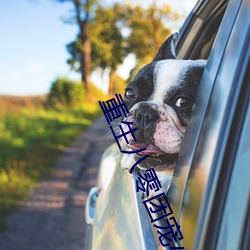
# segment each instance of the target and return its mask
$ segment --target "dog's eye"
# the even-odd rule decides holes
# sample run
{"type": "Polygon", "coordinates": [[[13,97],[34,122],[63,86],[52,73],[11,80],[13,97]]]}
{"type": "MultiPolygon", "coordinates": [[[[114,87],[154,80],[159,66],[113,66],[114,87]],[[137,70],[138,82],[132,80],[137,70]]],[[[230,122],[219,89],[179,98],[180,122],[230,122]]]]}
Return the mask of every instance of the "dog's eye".
{"type": "Polygon", "coordinates": [[[135,93],[132,89],[128,89],[127,91],[126,89],[125,96],[127,99],[134,99],[136,94],[135,93]]]}
{"type": "Polygon", "coordinates": [[[178,98],[175,104],[175,106],[181,108],[190,106],[192,103],[190,100],[184,97],[180,97],[182,98],[178,98]]]}

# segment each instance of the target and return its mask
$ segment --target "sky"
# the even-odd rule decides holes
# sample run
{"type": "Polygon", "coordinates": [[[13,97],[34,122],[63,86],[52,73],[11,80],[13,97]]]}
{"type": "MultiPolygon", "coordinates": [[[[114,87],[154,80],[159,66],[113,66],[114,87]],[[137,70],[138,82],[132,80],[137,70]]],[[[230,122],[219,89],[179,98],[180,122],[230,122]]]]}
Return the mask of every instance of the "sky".
{"type": "MultiPolygon", "coordinates": [[[[48,0],[1,0],[0,7],[0,95],[38,95],[48,93],[52,81],[61,76],[66,76],[72,79],[79,80],[80,75],[71,71],[66,62],[69,56],[64,45],[74,40],[78,31],[76,25],[68,25],[63,22],[62,18],[68,16],[72,7],[70,3],[59,4],[48,0]]],[[[173,8],[177,8],[186,13],[191,10],[196,0],[161,0],[156,3],[162,2],[173,4],[173,8]]],[[[133,66],[133,56],[125,60],[125,64],[119,69],[119,74],[124,77],[128,76],[129,66],[133,66]]],[[[99,82],[106,79],[100,79],[99,75],[95,74],[92,79],[99,82]]],[[[109,4],[115,0],[103,0],[102,2],[109,4]]],[[[136,0],[127,0],[128,3],[134,3],[136,0]]],[[[153,1],[136,1],[144,3],[153,1]]]]}

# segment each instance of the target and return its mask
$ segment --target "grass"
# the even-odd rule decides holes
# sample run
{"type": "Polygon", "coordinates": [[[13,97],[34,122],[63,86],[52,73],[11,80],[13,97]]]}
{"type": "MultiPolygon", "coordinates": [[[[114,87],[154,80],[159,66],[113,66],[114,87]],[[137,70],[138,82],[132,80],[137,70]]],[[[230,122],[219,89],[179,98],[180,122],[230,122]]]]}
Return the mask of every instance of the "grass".
{"type": "Polygon", "coordinates": [[[97,105],[85,104],[84,108],[78,109],[69,109],[63,108],[59,109],[45,108],[44,103],[46,96],[33,98],[29,97],[0,97],[0,229],[5,229],[5,219],[7,214],[17,209],[22,201],[28,197],[28,192],[42,176],[50,174],[52,167],[56,162],[59,155],[72,140],[89,126],[100,113],[100,109],[97,105]]]}

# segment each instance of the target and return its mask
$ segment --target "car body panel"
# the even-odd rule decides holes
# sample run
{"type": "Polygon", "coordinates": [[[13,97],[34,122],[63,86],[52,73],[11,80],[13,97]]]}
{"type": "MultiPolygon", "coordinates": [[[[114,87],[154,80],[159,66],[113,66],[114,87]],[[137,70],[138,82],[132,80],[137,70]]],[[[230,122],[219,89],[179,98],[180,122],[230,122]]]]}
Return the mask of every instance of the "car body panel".
{"type": "Polygon", "coordinates": [[[105,151],[101,162],[98,180],[98,187],[100,190],[96,205],[98,208],[95,215],[93,233],[93,237],[94,239],[92,248],[97,250],[101,249],[128,250],[128,245],[131,250],[143,249],[148,250],[157,248],[157,244],[153,236],[153,232],[147,217],[146,210],[137,207],[143,205],[140,203],[138,204],[135,195],[133,176],[126,171],[122,171],[120,164],[120,159],[122,156],[116,144],[114,144],[105,151]],[[138,213],[138,211],[142,211],[142,213],[138,213]],[[147,239],[145,245],[145,238],[147,239]]]}
{"type": "MultiPolygon", "coordinates": [[[[243,240],[247,237],[244,231],[247,225],[244,219],[249,217],[249,183],[241,171],[249,173],[243,163],[250,161],[249,150],[249,140],[245,139],[249,134],[249,128],[247,124],[249,117],[249,110],[246,116],[246,121],[241,132],[241,127],[233,134],[236,120],[235,113],[240,105],[238,101],[240,95],[242,96],[242,86],[245,74],[249,68],[249,45],[250,9],[248,0],[230,0],[214,43],[200,86],[181,150],[172,185],[168,194],[174,214],[181,226],[181,230],[184,236],[183,244],[186,249],[236,249],[240,245],[249,245],[243,240]],[[237,197],[238,192],[244,192],[244,200],[236,204],[237,212],[233,215],[233,210],[230,205],[237,197]],[[237,216],[242,216],[239,221],[238,230],[234,235],[233,228],[237,216]],[[229,148],[229,143],[233,139],[235,148],[229,148]],[[229,159],[226,152],[232,152],[229,159]],[[242,134],[242,139],[237,139],[240,134],[242,134]],[[237,184],[242,179],[242,186],[237,184]],[[230,221],[231,216],[234,216],[234,220],[230,221]],[[234,244],[229,243],[235,238],[234,244]],[[232,164],[227,162],[232,160],[232,164]],[[233,168],[235,162],[236,169],[233,168]],[[229,248],[224,248],[225,244],[229,248]]],[[[101,161],[97,187],[99,191],[93,225],[90,230],[93,230],[93,241],[88,244],[88,249],[120,249],[152,250],[166,249],[159,244],[158,237],[153,229],[141,200],[140,193],[136,193],[135,186],[136,172],[132,175],[121,169],[121,159],[123,155],[118,149],[118,145],[114,144],[105,151],[101,161]]],[[[196,46],[195,40],[204,35],[203,29],[216,12],[219,20],[226,7],[227,1],[219,0],[211,1],[200,1],[193,11],[182,33],[177,49],[177,56],[184,58],[195,57],[191,50],[196,46]]],[[[242,124],[244,120],[241,114],[242,124]]]]}

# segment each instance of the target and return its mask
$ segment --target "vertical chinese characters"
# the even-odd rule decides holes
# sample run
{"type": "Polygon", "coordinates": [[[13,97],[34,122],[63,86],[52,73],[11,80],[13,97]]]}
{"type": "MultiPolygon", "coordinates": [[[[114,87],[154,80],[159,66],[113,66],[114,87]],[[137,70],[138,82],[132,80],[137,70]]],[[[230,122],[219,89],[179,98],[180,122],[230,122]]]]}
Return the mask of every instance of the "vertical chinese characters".
{"type": "MultiPolygon", "coordinates": [[[[153,193],[159,192],[162,186],[153,168],[149,168],[151,169],[146,170],[144,174],[137,172],[138,178],[136,181],[136,192],[143,191],[149,199],[142,201],[146,209],[150,219],[156,229],[159,236],[159,240],[162,246],[169,246],[170,249],[185,249],[179,246],[179,241],[184,238],[180,230],[180,227],[177,223],[173,215],[173,212],[170,205],[168,201],[165,193],[161,193],[155,196],[151,197],[151,194],[153,193]],[[160,226],[155,223],[160,220],[164,220],[167,226],[160,226]]],[[[111,124],[115,119],[128,116],[129,112],[120,94],[119,95],[115,94],[116,98],[117,99],[113,98],[105,102],[98,101],[101,107],[108,123],[111,131],[114,137],[119,148],[121,153],[128,154],[132,154],[141,152],[147,149],[143,148],[135,151],[127,151],[123,150],[118,139],[123,138],[127,145],[130,145],[127,136],[131,135],[135,142],[136,140],[134,133],[137,129],[132,127],[133,123],[132,122],[122,121],[119,127],[120,131],[119,135],[116,134],[111,124]],[[124,126],[126,126],[126,131],[123,130],[124,126]]],[[[146,155],[136,162],[134,164],[130,169],[130,175],[137,165],[142,161],[146,159],[150,155],[146,155]]]]}

